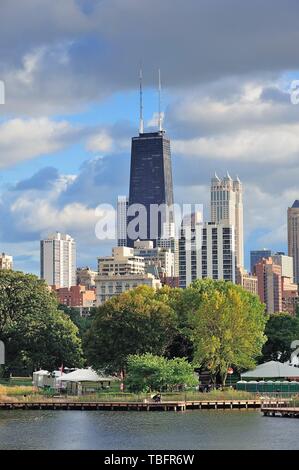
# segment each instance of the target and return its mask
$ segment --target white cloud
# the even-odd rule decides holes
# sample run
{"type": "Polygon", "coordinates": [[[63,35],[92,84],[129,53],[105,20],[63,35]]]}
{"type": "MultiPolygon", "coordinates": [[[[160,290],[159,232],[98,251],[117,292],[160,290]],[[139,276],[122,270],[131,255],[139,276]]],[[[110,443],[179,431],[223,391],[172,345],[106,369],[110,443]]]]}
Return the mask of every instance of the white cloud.
{"type": "MultiPolygon", "coordinates": [[[[175,105],[171,107],[171,111],[174,116],[170,119],[176,120],[183,125],[201,125],[198,129],[198,131],[206,130],[210,133],[218,132],[219,130],[241,128],[250,125],[259,125],[268,122],[283,121],[288,117],[293,116],[295,109],[291,108],[290,103],[274,103],[263,100],[261,96],[263,89],[267,87],[267,82],[262,84],[249,83],[245,84],[239,94],[239,88],[231,90],[223,90],[223,96],[217,97],[210,95],[202,94],[201,90],[198,90],[198,94],[181,100],[175,105]]],[[[210,89],[204,89],[204,92],[212,93],[216,90],[210,89]]],[[[297,112],[294,117],[298,118],[297,112]]]]}
{"type": "Polygon", "coordinates": [[[87,150],[93,152],[108,152],[112,150],[113,146],[113,140],[111,136],[109,135],[107,131],[103,130],[97,134],[89,138],[86,145],[87,150]]]}
{"type": "Polygon", "coordinates": [[[44,54],[45,48],[39,48],[25,55],[22,60],[22,66],[20,69],[16,70],[7,77],[7,81],[12,82],[10,81],[14,80],[19,83],[20,86],[25,85],[26,86],[33,84],[34,76],[38,69],[41,60],[44,54]]]}
{"type": "Polygon", "coordinates": [[[237,160],[245,162],[254,162],[277,163],[292,161],[296,158],[299,152],[299,124],[294,124],[274,126],[262,126],[255,129],[241,130],[233,134],[221,134],[216,136],[202,137],[186,140],[174,140],[173,145],[174,151],[185,156],[196,157],[209,157],[222,160],[237,160]]]}
{"type": "Polygon", "coordinates": [[[59,150],[70,144],[76,131],[67,121],[54,121],[47,118],[27,119],[15,118],[0,124],[0,168],[11,166],[25,160],[31,159],[41,155],[48,154],[59,150]]]}
{"type": "Polygon", "coordinates": [[[242,163],[256,162],[260,164],[265,163],[271,163],[278,165],[287,162],[294,162],[299,152],[299,122],[298,107],[291,104],[289,95],[280,89],[276,82],[263,81],[254,82],[250,80],[235,88],[228,81],[225,86],[218,82],[219,91],[215,84],[202,90],[183,96],[170,106],[168,113],[170,125],[179,136],[173,141],[173,150],[183,156],[201,159],[209,158],[215,161],[228,161],[242,163]]]}
{"type": "MultiPolygon", "coordinates": [[[[146,126],[148,127],[152,127],[157,128],[159,125],[159,114],[158,112],[154,112],[151,118],[147,121],[146,126]]],[[[163,123],[165,117],[165,113],[163,112],[161,112],[161,116],[162,122],[163,123]]]]}
{"type": "Polygon", "coordinates": [[[90,230],[94,232],[94,227],[97,221],[97,217],[94,209],[88,208],[84,205],[79,203],[74,203],[68,204],[60,209],[49,199],[42,199],[38,200],[30,195],[24,195],[15,201],[11,207],[11,212],[15,220],[17,228],[25,232],[39,232],[45,234],[49,232],[58,230],[68,232],[82,232],[90,230]]]}
{"type": "MultiPolygon", "coordinates": [[[[270,74],[279,74],[284,70],[295,70],[297,66],[297,46],[299,35],[297,21],[299,7],[297,0],[289,0],[287,9],[283,2],[275,0],[252,0],[245,5],[238,0],[229,0],[229,5],[224,2],[197,0],[163,0],[142,0],[64,0],[63,4],[52,0],[1,0],[0,58],[0,78],[7,81],[9,98],[4,112],[32,113],[59,112],[68,112],[79,106],[83,107],[112,93],[136,88],[136,58],[146,57],[144,80],[145,88],[154,84],[153,70],[163,63],[163,82],[168,86],[176,88],[189,88],[233,76],[242,80],[245,75],[264,76],[270,74]],[[170,11],[172,21],[165,21],[170,11]]],[[[249,91],[254,96],[254,89],[249,91]]]]}

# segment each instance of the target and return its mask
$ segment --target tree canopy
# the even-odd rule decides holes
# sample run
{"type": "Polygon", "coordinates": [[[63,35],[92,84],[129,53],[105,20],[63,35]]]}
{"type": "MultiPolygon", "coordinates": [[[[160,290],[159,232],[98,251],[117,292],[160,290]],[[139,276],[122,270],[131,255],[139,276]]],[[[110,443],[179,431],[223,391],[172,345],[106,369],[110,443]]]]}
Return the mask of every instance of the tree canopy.
{"type": "Polygon", "coordinates": [[[163,356],[171,343],[176,333],[176,316],[173,308],[152,289],[145,286],[141,286],[133,290],[124,293],[107,301],[98,308],[90,328],[84,338],[84,347],[89,363],[97,369],[107,368],[116,371],[125,370],[128,356],[132,354],[142,354],[147,352],[163,356]]]}
{"type": "Polygon", "coordinates": [[[196,281],[185,289],[171,289],[166,287],[156,292],[151,288],[142,286],[113,298],[98,308],[90,328],[84,338],[85,351],[90,364],[97,369],[107,368],[115,371],[125,370],[129,355],[142,355],[148,353],[169,358],[187,358],[196,367],[209,369],[213,378],[220,377],[224,384],[228,368],[232,366],[238,369],[253,367],[265,341],[264,330],[267,319],[264,307],[257,296],[251,294],[240,287],[229,282],[208,280],[196,281]]]}
{"type": "Polygon", "coordinates": [[[80,308],[72,307],[63,304],[59,304],[58,309],[66,314],[77,327],[79,331],[79,335],[81,339],[82,338],[86,332],[87,332],[91,325],[94,316],[97,308],[93,307],[91,308],[89,314],[85,316],[82,316],[80,312],[80,308]]]}
{"type": "Polygon", "coordinates": [[[175,388],[196,385],[199,380],[195,377],[192,365],[184,358],[179,358],[168,360],[166,358],[147,353],[142,355],[129,355],[127,362],[127,372],[126,385],[129,391],[137,393],[139,392],[158,391],[172,390],[175,388]]]}
{"type": "Polygon", "coordinates": [[[262,347],[266,339],[264,330],[267,318],[264,312],[264,306],[259,300],[257,296],[251,294],[240,287],[231,283],[222,281],[203,280],[193,283],[186,295],[190,303],[190,307],[186,306],[189,311],[190,334],[194,347],[194,363],[209,370],[215,379],[218,375],[224,385],[228,368],[232,366],[239,368],[250,368],[254,366],[255,360],[261,353],[262,347]]]}
{"type": "Polygon", "coordinates": [[[58,310],[56,297],[51,293],[45,283],[32,274],[2,270],[0,274],[0,339],[4,342],[6,351],[6,367],[23,367],[32,370],[41,367],[51,369],[56,368],[62,364],[69,366],[79,366],[83,364],[81,342],[78,336],[78,329],[64,313],[58,310]]]}
{"type": "Polygon", "coordinates": [[[267,337],[267,341],[263,347],[261,360],[264,362],[272,360],[279,360],[281,363],[289,360],[293,351],[290,344],[295,340],[299,340],[299,318],[290,316],[289,314],[283,313],[278,313],[270,316],[265,329],[265,333],[267,337]]]}

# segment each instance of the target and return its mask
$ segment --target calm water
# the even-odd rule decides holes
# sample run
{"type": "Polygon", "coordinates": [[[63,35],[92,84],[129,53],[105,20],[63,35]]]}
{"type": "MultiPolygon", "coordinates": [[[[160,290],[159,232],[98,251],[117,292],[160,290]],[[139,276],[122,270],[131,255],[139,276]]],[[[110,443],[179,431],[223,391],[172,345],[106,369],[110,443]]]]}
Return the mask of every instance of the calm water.
{"type": "Polygon", "coordinates": [[[162,412],[129,412],[75,411],[20,411],[0,411],[0,449],[135,449],[151,449],[172,449],[299,449],[298,433],[299,427],[299,420],[283,418],[270,418],[264,417],[257,411],[189,411],[184,413],[162,412]]]}

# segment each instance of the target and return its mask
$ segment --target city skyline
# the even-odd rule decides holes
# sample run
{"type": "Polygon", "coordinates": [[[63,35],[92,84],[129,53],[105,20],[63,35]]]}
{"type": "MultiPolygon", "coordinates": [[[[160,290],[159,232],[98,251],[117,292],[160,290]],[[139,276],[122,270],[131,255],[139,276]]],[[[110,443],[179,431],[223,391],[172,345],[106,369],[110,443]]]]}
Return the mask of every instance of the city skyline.
{"type": "Polygon", "coordinates": [[[249,268],[249,251],[267,246],[276,251],[287,251],[287,209],[298,197],[298,180],[297,155],[299,151],[299,107],[291,103],[289,91],[292,81],[298,77],[295,38],[297,33],[296,16],[299,6],[292,0],[288,15],[280,2],[252,2],[246,6],[233,2],[235,21],[239,21],[238,48],[234,46],[237,33],[228,34],[230,21],[224,6],[211,3],[207,11],[203,2],[188,1],[184,6],[166,0],[162,9],[171,9],[173,22],[167,25],[154,15],[153,3],[144,2],[137,10],[129,0],[124,0],[134,35],[128,38],[123,28],[112,28],[121,12],[105,2],[94,2],[94,7],[70,0],[60,16],[61,30],[55,22],[57,12],[51,2],[47,2],[48,22],[33,13],[33,4],[16,8],[12,0],[2,13],[4,27],[0,32],[0,49],[3,57],[0,67],[0,78],[5,84],[5,104],[0,106],[0,215],[2,222],[0,233],[1,250],[14,256],[15,268],[39,274],[39,239],[54,231],[69,233],[78,241],[78,265],[95,267],[97,257],[110,252],[112,245],[95,239],[94,230],[97,219],[94,209],[100,203],[116,203],[117,195],[128,194],[130,148],[130,138],[138,132],[138,87],[139,59],[142,60],[144,91],[144,125],[147,130],[156,129],[158,120],[157,70],[161,69],[163,82],[162,105],[164,124],[172,143],[174,202],[202,203],[209,210],[209,183],[212,174],[239,176],[244,186],[245,267],[249,268]],[[24,32],[22,44],[17,47],[15,31],[21,32],[18,19],[31,15],[30,32],[24,32]],[[188,25],[183,43],[172,34],[183,13],[188,25]],[[276,28],[280,35],[280,49],[269,40],[276,28]],[[253,35],[251,19],[258,15],[262,22],[253,35]],[[147,38],[154,20],[158,34],[148,42],[147,38]],[[196,61],[193,52],[195,44],[209,44],[209,54],[204,48],[196,47],[196,61]],[[56,24],[54,34],[48,30],[52,20],[56,24]],[[102,19],[112,26],[110,36],[102,19]],[[218,61],[220,43],[223,60],[218,61]],[[7,42],[7,31],[12,34],[7,42]]]}

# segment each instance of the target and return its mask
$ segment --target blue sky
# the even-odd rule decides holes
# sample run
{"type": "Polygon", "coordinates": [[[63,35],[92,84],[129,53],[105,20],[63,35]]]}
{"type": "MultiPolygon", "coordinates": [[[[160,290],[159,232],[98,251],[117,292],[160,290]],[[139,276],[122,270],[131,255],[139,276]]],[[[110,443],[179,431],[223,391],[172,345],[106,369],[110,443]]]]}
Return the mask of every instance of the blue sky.
{"type": "Polygon", "coordinates": [[[220,3],[215,0],[141,0],[65,0],[63,6],[49,0],[11,0],[3,3],[0,21],[0,79],[4,81],[6,89],[6,102],[0,108],[0,248],[14,256],[16,269],[39,273],[39,239],[51,231],[66,231],[76,238],[78,245],[78,264],[96,266],[96,256],[109,253],[113,243],[96,240],[94,230],[98,217],[94,210],[101,203],[115,203],[118,194],[127,194],[130,158],[130,139],[138,130],[138,83],[139,63],[143,64],[145,121],[149,130],[155,122],[158,104],[157,87],[157,69],[162,71],[164,124],[172,143],[175,202],[204,203],[208,219],[209,181],[216,170],[220,177],[228,170],[232,176],[239,176],[244,186],[245,257],[249,267],[249,249],[268,247],[274,250],[286,250],[286,209],[298,197],[299,107],[291,104],[288,90],[291,81],[298,78],[299,69],[297,47],[299,36],[297,24],[299,5],[295,0],[288,0],[288,8],[277,0],[242,2],[227,0],[220,3]]]}

